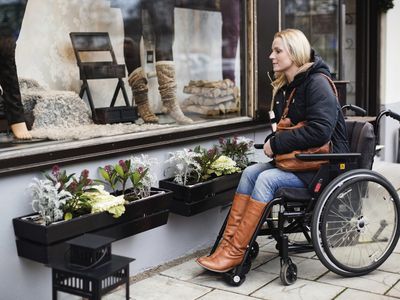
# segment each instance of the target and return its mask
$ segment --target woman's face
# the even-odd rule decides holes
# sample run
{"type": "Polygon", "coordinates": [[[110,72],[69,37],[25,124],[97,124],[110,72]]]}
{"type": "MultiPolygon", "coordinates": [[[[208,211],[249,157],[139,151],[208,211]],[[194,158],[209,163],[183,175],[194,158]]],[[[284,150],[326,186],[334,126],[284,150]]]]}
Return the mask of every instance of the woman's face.
{"type": "Polygon", "coordinates": [[[290,69],[294,64],[294,62],[290,59],[289,54],[285,47],[283,43],[282,38],[278,37],[276,38],[275,38],[272,44],[272,51],[269,57],[272,61],[273,69],[274,72],[284,72],[290,69]]]}

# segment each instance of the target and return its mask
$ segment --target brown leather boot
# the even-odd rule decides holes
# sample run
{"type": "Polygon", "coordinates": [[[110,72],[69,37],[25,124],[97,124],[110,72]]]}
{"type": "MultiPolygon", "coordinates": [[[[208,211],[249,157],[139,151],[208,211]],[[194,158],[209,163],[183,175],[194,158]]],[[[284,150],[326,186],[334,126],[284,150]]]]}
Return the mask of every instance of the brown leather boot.
{"type": "Polygon", "coordinates": [[[128,81],[132,89],[133,97],[138,108],[138,112],[143,121],[147,123],[158,123],[158,118],[152,111],[149,105],[148,98],[148,91],[147,80],[146,75],[142,67],[139,67],[132,72],[129,76],[128,81]]]}
{"type": "Polygon", "coordinates": [[[198,264],[203,265],[203,263],[213,259],[214,257],[219,255],[220,251],[226,246],[233,236],[239,226],[247,206],[250,196],[248,195],[236,193],[233,200],[232,205],[227,222],[221,241],[216,250],[210,256],[206,256],[198,258],[197,261],[198,264]]]}
{"type": "Polygon", "coordinates": [[[259,222],[267,203],[254,200],[250,198],[247,207],[240,224],[231,240],[227,244],[220,252],[218,255],[209,260],[201,262],[203,267],[211,271],[222,273],[230,270],[242,262],[245,251],[252,236],[259,222]]]}

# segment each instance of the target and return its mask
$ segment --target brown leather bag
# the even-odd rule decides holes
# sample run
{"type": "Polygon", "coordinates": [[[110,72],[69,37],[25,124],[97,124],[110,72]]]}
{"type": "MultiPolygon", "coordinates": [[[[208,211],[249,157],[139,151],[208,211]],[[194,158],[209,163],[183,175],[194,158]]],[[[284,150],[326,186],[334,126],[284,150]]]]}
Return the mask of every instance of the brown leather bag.
{"type": "MultiPolygon", "coordinates": [[[[303,150],[296,150],[289,153],[283,154],[277,154],[274,159],[276,167],[283,170],[288,171],[294,172],[307,171],[311,171],[318,170],[322,164],[329,162],[327,160],[305,161],[296,158],[296,154],[324,154],[331,153],[332,149],[332,145],[331,141],[330,141],[320,147],[315,147],[303,150]]],[[[287,117],[289,109],[289,106],[292,101],[296,89],[293,89],[288,99],[282,116],[277,126],[277,132],[281,131],[297,129],[306,126],[306,122],[305,121],[297,123],[296,125],[292,125],[290,118],[287,117]]],[[[337,98],[337,91],[335,86],[332,80],[328,76],[320,74],[327,78],[337,98]]]]}

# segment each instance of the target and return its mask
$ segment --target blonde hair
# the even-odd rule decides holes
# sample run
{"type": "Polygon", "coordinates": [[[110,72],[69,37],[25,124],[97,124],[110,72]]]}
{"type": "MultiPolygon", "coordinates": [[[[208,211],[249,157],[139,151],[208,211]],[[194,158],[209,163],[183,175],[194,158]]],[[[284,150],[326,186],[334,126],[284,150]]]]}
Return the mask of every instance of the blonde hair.
{"type": "MultiPolygon", "coordinates": [[[[300,68],[310,62],[311,58],[311,48],[310,44],[308,40],[302,31],[295,29],[285,29],[275,34],[274,39],[281,38],[284,46],[288,53],[290,58],[296,66],[300,68]]],[[[275,80],[271,84],[273,88],[273,99],[280,88],[288,83],[284,73],[276,72],[275,75],[275,80]]],[[[271,104],[273,105],[274,100],[271,104]]]]}

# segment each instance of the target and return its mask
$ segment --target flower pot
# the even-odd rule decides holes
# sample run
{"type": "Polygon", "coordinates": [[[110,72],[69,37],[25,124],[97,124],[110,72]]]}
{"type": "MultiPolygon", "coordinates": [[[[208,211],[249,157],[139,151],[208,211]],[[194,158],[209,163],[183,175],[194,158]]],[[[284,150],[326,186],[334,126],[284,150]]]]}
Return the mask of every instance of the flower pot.
{"type": "Polygon", "coordinates": [[[236,174],[226,175],[214,178],[207,181],[190,185],[180,185],[173,181],[173,178],[164,179],[159,182],[159,186],[174,192],[171,204],[171,212],[186,216],[191,216],[217,206],[227,205],[231,203],[242,173],[234,173],[236,174]]]}
{"type": "Polygon", "coordinates": [[[131,202],[125,206],[126,211],[120,218],[114,218],[109,213],[105,212],[84,215],[67,221],[56,222],[46,226],[34,222],[30,220],[33,214],[13,219],[14,232],[17,239],[17,245],[18,255],[24,257],[43,263],[48,263],[49,259],[62,253],[58,250],[65,248],[61,244],[67,240],[85,233],[89,232],[111,237],[117,240],[166,224],[168,220],[170,202],[172,198],[172,192],[161,189],[152,188],[152,195],[142,199],[131,202]]]}

